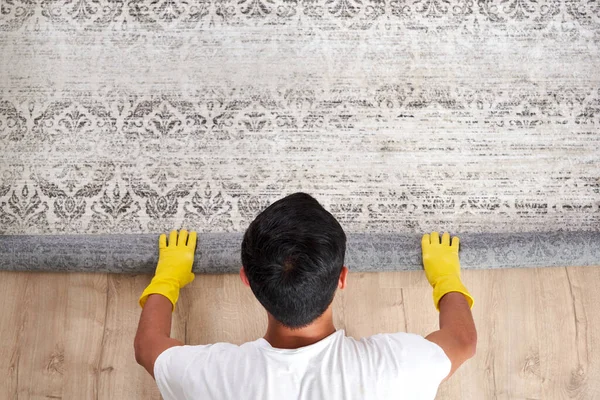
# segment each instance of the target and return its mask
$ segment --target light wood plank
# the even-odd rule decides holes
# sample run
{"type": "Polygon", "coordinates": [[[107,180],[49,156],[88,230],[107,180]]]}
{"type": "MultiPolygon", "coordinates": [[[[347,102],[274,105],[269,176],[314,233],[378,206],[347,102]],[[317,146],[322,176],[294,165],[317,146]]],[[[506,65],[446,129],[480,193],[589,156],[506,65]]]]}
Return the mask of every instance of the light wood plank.
{"type": "Polygon", "coordinates": [[[347,335],[358,339],[378,333],[406,331],[406,323],[404,313],[403,293],[401,288],[391,287],[382,288],[379,284],[379,275],[375,273],[349,273],[347,280],[347,287],[343,290],[338,290],[342,301],[334,305],[334,314],[343,313],[343,324],[347,335]],[[376,297],[372,293],[377,293],[376,297]]]}
{"type": "Polygon", "coordinates": [[[100,365],[108,299],[108,274],[79,273],[66,274],[64,286],[68,293],[66,312],[64,340],[65,352],[65,377],[63,391],[63,399],[70,399],[97,398],[98,390],[99,367],[100,365]]]}
{"type": "Polygon", "coordinates": [[[141,309],[137,303],[138,298],[152,278],[147,275],[128,276],[124,275],[108,275],[108,299],[105,324],[101,349],[101,355],[98,373],[98,399],[160,399],[160,394],[153,379],[143,368],[136,363],[133,344],[141,309]]]}
{"type": "Polygon", "coordinates": [[[538,339],[542,356],[543,394],[543,398],[570,399],[588,399],[597,398],[599,389],[598,379],[592,381],[592,377],[598,377],[598,373],[593,367],[597,369],[599,353],[592,353],[594,340],[597,340],[600,323],[597,314],[599,297],[597,293],[598,271],[574,268],[566,269],[562,268],[545,270],[538,284],[540,306],[536,321],[539,333],[538,339]],[[592,334],[596,339],[590,339],[592,334]]]}
{"type": "Polygon", "coordinates": [[[539,298],[539,306],[535,322],[539,332],[540,366],[543,379],[543,390],[544,398],[559,399],[579,398],[570,396],[575,388],[570,388],[578,383],[572,381],[572,373],[578,370],[575,328],[574,323],[574,309],[571,296],[569,282],[565,269],[551,269],[538,274],[539,280],[532,294],[539,298]]]}
{"type": "MultiPolygon", "coordinates": [[[[0,300],[5,306],[0,318],[0,370],[7,379],[0,380],[0,398],[14,399],[18,390],[20,398],[160,399],[160,395],[152,378],[134,361],[133,340],[141,311],[136,301],[152,276],[7,272],[0,272],[0,300]]],[[[600,267],[558,268],[463,271],[463,279],[476,301],[473,311],[479,334],[478,354],[461,367],[454,377],[440,387],[437,399],[600,399],[600,315],[597,311],[600,300],[600,267]]],[[[380,273],[350,273],[346,290],[338,291],[334,303],[334,321],[338,329],[344,328],[350,336],[360,337],[381,332],[407,331],[425,335],[438,328],[438,314],[432,304],[431,291],[422,271],[380,273]]],[[[239,344],[263,336],[266,325],[266,313],[237,275],[203,275],[183,290],[173,319],[172,336],[192,345],[225,341],[239,344]]]]}
{"type": "Polygon", "coordinates": [[[192,300],[190,306],[190,317],[187,322],[188,326],[188,343],[199,344],[205,344],[219,342],[228,342],[238,344],[253,340],[264,335],[264,328],[267,322],[267,317],[266,313],[249,288],[244,285],[238,275],[202,275],[183,290],[182,295],[192,300]]]}
{"type": "Polygon", "coordinates": [[[20,305],[23,316],[23,327],[19,340],[18,382],[17,389],[19,399],[59,399],[63,397],[63,388],[66,371],[64,362],[65,350],[65,334],[66,312],[68,293],[65,282],[68,278],[66,273],[28,273],[29,275],[25,289],[20,295],[23,300],[20,305]]]}
{"type": "Polygon", "coordinates": [[[600,268],[576,267],[578,268],[567,268],[573,295],[576,314],[574,321],[577,325],[576,333],[579,360],[581,360],[585,377],[585,389],[581,395],[586,398],[593,399],[600,398],[600,308],[600,268]]]}
{"type": "Polygon", "coordinates": [[[21,341],[25,328],[25,318],[26,314],[23,312],[24,294],[28,279],[30,275],[25,273],[4,271],[0,275],[0,300],[2,303],[2,312],[0,312],[0,377],[0,398],[13,400],[17,399],[18,379],[18,364],[24,350],[21,341]]]}

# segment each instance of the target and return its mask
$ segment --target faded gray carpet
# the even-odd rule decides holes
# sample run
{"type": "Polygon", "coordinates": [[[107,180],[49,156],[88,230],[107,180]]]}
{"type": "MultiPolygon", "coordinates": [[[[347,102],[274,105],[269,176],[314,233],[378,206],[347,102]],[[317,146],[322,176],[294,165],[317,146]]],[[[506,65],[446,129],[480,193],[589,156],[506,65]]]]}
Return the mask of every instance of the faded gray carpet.
{"type": "Polygon", "coordinates": [[[348,265],[352,270],[387,270],[419,268],[419,235],[432,229],[460,235],[465,268],[484,268],[555,265],[600,265],[600,3],[595,1],[469,0],[339,0],[67,1],[1,1],[0,6],[0,269],[153,272],[157,233],[183,227],[201,232],[195,271],[222,272],[238,270],[241,234],[257,214],[275,200],[297,191],[309,192],[337,217],[349,236],[348,265]]]}

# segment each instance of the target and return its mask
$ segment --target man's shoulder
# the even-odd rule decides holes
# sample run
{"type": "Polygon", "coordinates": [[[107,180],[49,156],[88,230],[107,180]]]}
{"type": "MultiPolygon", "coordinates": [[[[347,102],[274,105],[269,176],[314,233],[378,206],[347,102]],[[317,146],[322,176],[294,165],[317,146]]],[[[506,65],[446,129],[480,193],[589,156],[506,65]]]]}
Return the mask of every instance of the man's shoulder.
{"type": "Polygon", "coordinates": [[[192,364],[203,363],[209,360],[212,362],[218,360],[226,360],[232,357],[239,357],[250,352],[252,347],[252,342],[244,343],[240,345],[227,342],[215,342],[217,343],[178,346],[172,347],[164,351],[159,357],[163,362],[170,363],[177,363],[192,364]]]}
{"type": "Polygon", "coordinates": [[[405,332],[397,332],[393,333],[380,333],[369,336],[363,337],[358,340],[347,336],[347,340],[353,343],[354,347],[362,348],[366,351],[378,352],[389,357],[398,358],[409,358],[432,359],[446,359],[447,357],[441,348],[436,344],[428,340],[424,337],[418,334],[405,332]]]}
{"type": "Polygon", "coordinates": [[[237,344],[229,342],[217,342],[213,343],[192,345],[181,346],[179,347],[183,347],[182,351],[199,352],[226,352],[231,351],[233,352],[247,350],[251,348],[256,347],[255,342],[257,341],[250,341],[245,343],[237,344]]]}
{"type": "Polygon", "coordinates": [[[351,336],[346,336],[347,340],[358,342],[362,342],[366,344],[383,344],[391,342],[395,344],[423,344],[423,342],[427,340],[422,336],[417,334],[404,332],[395,332],[391,333],[379,333],[368,336],[360,337],[362,338],[356,339],[351,336]]]}

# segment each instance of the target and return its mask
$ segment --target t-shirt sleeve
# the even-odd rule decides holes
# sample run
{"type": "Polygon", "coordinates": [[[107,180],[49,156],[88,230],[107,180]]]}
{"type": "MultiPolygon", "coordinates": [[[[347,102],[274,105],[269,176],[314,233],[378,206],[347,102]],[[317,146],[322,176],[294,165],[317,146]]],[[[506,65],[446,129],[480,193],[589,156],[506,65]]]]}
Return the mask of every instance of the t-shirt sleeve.
{"type": "Polygon", "coordinates": [[[401,332],[399,333],[374,335],[370,339],[389,357],[394,358],[387,364],[395,366],[398,379],[399,389],[406,398],[425,399],[431,399],[435,398],[438,388],[443,379],[451,372],[451,361],[440,346],[419,335],[401,332]]]}
{"type": "Polygon", "coordinates": [[[179,400],[186,399],[185,390],[185,376],[187,368],[192,362],[197,352],[195,351],[198,346],[193,346],[185,345],[183,346],[175,346],[167,349],[160,354],[155,361],[154,366],[154,375],[156,383],[164,400],[179,400]]]}

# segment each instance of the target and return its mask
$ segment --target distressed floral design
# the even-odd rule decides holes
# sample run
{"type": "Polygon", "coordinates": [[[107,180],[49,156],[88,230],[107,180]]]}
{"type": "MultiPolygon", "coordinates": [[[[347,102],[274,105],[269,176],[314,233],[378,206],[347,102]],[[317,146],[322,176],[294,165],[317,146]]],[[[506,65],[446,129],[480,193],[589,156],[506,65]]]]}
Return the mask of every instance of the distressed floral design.
{"type": "Polygon", "coordinates": [[[34,177],[41,192],[52,201],[53,213],[58,219],[55,225],[56,232],[82,232],[85,226],[82,220],[87,210],[87,205],[91,198],[99,194],[103,186],[103,183],[91,182],[81,186],[73,195],[68,194],[56,184],[38,177],[34,177]]]}
{"type": "Polygon", "coordinates": [[[114,231],[124,233],[138,233],[143,231],[139,218],[139,213],[142,209],[137,201],[134,201],[128,190],[122,192],[118,182],[112,190],[106,189],[102,192],[102,197],[91,205],[92,214],[89,229],[91,233],[114,231]]]}
{"type": "Polygon", "coordinates": [[[450,1],[446,0],[415,0],[413,4],[416,12],[421,14],[426,17],[431,18],[439,18],[443,15],[447,14],[450,7],[450,1]]]}
{"type": "Polygon", "coordinates": [[[142,182],[133,182],[131,186],[134,193],[142,198],[146,199],[145,207],[147,215],[154,219],[162,219],[176,216],[178,209],[179,202],[178,199],[183,198],[189,194],[192,185],[184,184],[179,184],[162,195],[155,190],[151,188],[149,184],[142,182]]]}
{"type": "Polygon", "coordinates": [[[6,196],[11,190],[11,186],[0,186],[0,234],[16,233],[26,231],[32,228],[44,232],[50,231],[46,213],[48,209],[48,205],[40,199],[37,190],[31,190],[26,183],[19,191],[16,187],[12,189],[12,194],[7,201],[2,201],[2,197],[6,196]]]}
{"type": "Polygon", "coordinates": [[[354,17],[358,14],[361,9],[363,4],[363,0],[328,0],[324,3],[330,14],[336,17],[344,19],[349,19],[354,17]]]}
{"type": "MultiPolygon", "coordinates": [[[[600,206],[594,199],[594,187],[555,176],[560,170],[582,171],[581,179],[592,178],[594,166],[583,169],[582,159],[568,157],[548,166],[549,171],[527,178],[531,187],[542,188],[550,182],[561,191],[500,195],[512,186],[483,186],[478,195],[464,193],[460,178],[475,185],[495,177],[492,173],[451,167],[437,174],[427,166],[430,159],[460,151],[493,154],[498,145],[514,156],[527,159],[527,149],[537,142],[536,151],[553,151],[539,141],[538,128],[552,128],[556,139],[582,144],[595,138],[600,121],[600,89],[560,85],[552,90],[534,87],[508,89],[416,85],[385,84],[351,92],[336,90],[319,92],[303,86],[279,90],[243,88],[234,96],[226,89],[148,96],[123,90],[81,94],[74,90],[36,101],[34,109],[28,96],[0,100],[11,105],[12,115],[20,115],[18,125],[34,127],[17,141],[4,136],[4,186],[15,185],[16,177],[7,177],[23,162],[22,153],[35,165],[35,174],[45,182],[34,188],[53,213],[48,219],[50,232],[99,232],[156,229],[177,223],[182,218],[196,225],[222,230],[242,229],[274,196],[298,190],[321,191],[318,182],[335,182],[327,190],[344,185],[366,188],[357,197],[332,205],[337,216],[354,229],[394,230],[399,225],[418,230],[420,218],[440,218],[438,222],[475,221],[477,217],[532,220],[551,225],[564,216],[578,221],[579,226],[591,229],[599,218],[600,206]],[[453,124],[470,129],[473,121],[489,129],[516,132],[533,140],[526,149],[521,142],[503,142],[503,137],[469,134],[469,140],[459,143],[443,137],[411,136],[407,139],[388,133],[390,127],[401,126],[408,121],[451,117],[453,124]],[[358,165],[377,169],[408,146],[415,151],[426,147],[428,156],[410,159],[411,168],[403,168],[407,175],[374,175],[355,169],[358,165]],[[342,171],[323,170],[306,158],[303,166],[292,160],[306,151],[319,153],[332,150],[331,158],[342,171]],[[427,173],[429,180],[408,191],[404,185],[427,173]],[[63,158],[46,160],[46,145],[63,158]],[[279,177],[280,166],[289,163],[287,176],[279,177]],[[443,194],[434,184],[444,181],[449,186],[443,194]],[[94,146],[76,151],[89,137],[94,146]],[[248,165],[248,154],[263,161],[248,165]],[[386,186],[397,186],[393,195],[385,191],[386,186]],[[318,144],[310,137],[321,131],[318,144]],[[367,154],[370,159],[361,159],[358,154],[367,154]],[[579,201],[568,196],[579,193],[579,201]],[[543,203],[543,196],[554,199],[543,203]]],[[[591,161],[595,155],[590,147],[581,147],[577,152],[591,161]]],[[[485,157],[468,156],[485,164],[485,157]]],[[[11,222],[13,229],[29,229],[11,222]]],[[[5,213],[10,209],[6,198],[5,213]]]]}
{"type": "Polygon", "coordinates": [[[192,226],[196,226],[200,230],[205,231],[216,226],[229,232],[233,228],[231,220],[231,215],[232,205],[231,201],[225,198],[221,191],[213,191],[208,182],[201,191],[195,191],[191,201],[186,201],[184,205],[185,212],[184,217],[187,223],[192,226]]]}
{"type": "Polygon", "coordinates": [[[600,21],[600,4],[596,1],[587,1],[569,0],[565,0],[565,6],[567,13],[579,22],[584,25],[598,24],[600,21]]]}
{"type": "Polygon", "coordinates": [[[72,163],[66,164],[62,163],[53,166],[53,170],[57,171],[57,174],[52,178],[63,182],[69,192],[73,192],[76,187],[92,173],[93,169],[92,165],[88,164],[81,163],[72,163]]]}
{"type": "MultiPolygon", "coordinates": [[[[460,232],[552,232],[559,228],[597,232],[600,222],[598,137],[600,124],[600,89],[595,79],[600,28],[600,9],[596,0],[205,0],[81,0],[1,1],[0,23],[3,77],[0,89],[0,231],[4,234],[97,234],[162,232],[181,227],[209,232],[242,232],[253,218],[275,200],[299,190],[313,194],[340,220],[347,232],[392,233],[448,229],[460,232]]],[[[515,262],[525,254],[538,260],[574,260],[578,256],[545,237],[538,242],[512,248],[503,244],[471,243],[483,251],[467,253],[464,262],[515,262]]],[[[378,263],[418,263],[418,251],[394,252],[393,241],[361,244],[356,248],[377,253],[361,260],[378,263]]],[[[596,248],[582,236],[572,242],[589,256],[596,248]]],[[[83,261],[94,267],[105,261],[95,253],[83,261]]],[[[217,260],[225,245],[215,244],[208,260],[217,260]]],[[[510,236],[524,243],[529,234],[510,236]]]]}
{"type": "Polygon", "coordinates": [[[44,24],[58,30],[80,31],[119,30],[120,34],[111,36],[110,41],[124,45],[134,45],[141,38],[135,31],[165,32],[175,29],[215,29],[223,25],[240,26],[277,25],[293,23],[295,17],[300,16],[305,23],[312,24],[318,29],[329,29],[331,23],[351,29],[371,29],[376,26],[375,21],[390,23],[386,16],[394,19],[406,28],[424,27],[432,21],[442,22],[443,29],[462,29],[460,22],[475,23],[478,16],[483,16],[486,21],[496,26],[501,25],[536,23],[536,30],[545,27],[552,21],[572,21],[583,26],[598,28],[600,24],[600,6],[597,1],[574,0],[552,0],[541,2],[533,0],[391,0],[388,7],[384,0],[189,0],[180,1],[160,0],[131,0],[126,2],[105,0],[81,0],[74,2],[63,0],[44,0],[38,3],[22,0],[9,0],[2,3],[3,22],[0,26],[0,31],[13,31],[27,28],[41,30],[44,24]],[[326,18],[330,18],[329,23],[323,24],[326,18]],[[356,22],[345,25],[349,21],[356,22]]]}
{"type": "Polygon", "coordinates": [[[207,118],[195,111],[191,102],[180,102],[174,103],[166,99],[154,98],[150,100],[142,100],[134,106],[132,114],[124,119],[123,130],[128,145],[138,149],[141,156],[155,158],[158,149],[172,153],[189,146],[200,147],[203,141],[208,140],[203,135],[206,131],[207,118]]]}
{"type": "Polygon", "coordinates": [[[42,144],[48,152],[72,152],[82,154],[94,154],[100,141],[105,139],[115,132],[115,120],[105,108],[104,104],[98,102],[80,101],[76,99],[64,99],[49,103],[41,114],[33,118],[33,124],[32,133],[33,139],[42,144]]]}
{"type": "Polygon", "coordinates": [[[355,201],[348,201],[350,200],[344,202],[340,201],[336,201],[329,206],[328,210],[339,220],[340,224],[351,222],[359,218],[363,211],[364,205],[360,203],[357,204],[355,201]]]}
{"type": "Polygon", "coordinates": [[[125,2],[121,1],[99,0],[58,1],[54,0],[42,0],[39,4],[42,16],[50,19],[54,26],[64,29],[74,30],[75,29],[100,29],[105,28],[118,21],[123,21],[123,7],[125,2]]]}
{"type": "Polygon", "coordinates": [[[35,14],[37,5],[34,1],[28,0],[4,0],[0,5],[0,13],[3,17],[0,21],[0,32],[17,30],[22,29],[26,22],[35,14]]]}
{"type": "Polygon", "coordinates": [[[238,2],[241,6],[240,10],[242,14],[243,14],[250,18],[263,18],[272,13],[273,6],[275,5],[275,0],[242,0],[238,2]]]}
{"type": "Polygon", "coordinates": [[[244,195],[239,197],[238,204],[238,208],[240,215],[248,224],[259,214],[271,204],[271,202],[269,199],[259,196],[248,195],[244,195]]]}
{"type": "Polygon", "coordinates": [[[0,101],[0,140],[17,141],[21,140],[25,137],[27,130],[26,123],[26,119],[15,107],[10,101],[0,101]]]}

